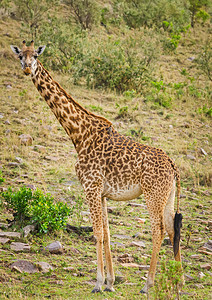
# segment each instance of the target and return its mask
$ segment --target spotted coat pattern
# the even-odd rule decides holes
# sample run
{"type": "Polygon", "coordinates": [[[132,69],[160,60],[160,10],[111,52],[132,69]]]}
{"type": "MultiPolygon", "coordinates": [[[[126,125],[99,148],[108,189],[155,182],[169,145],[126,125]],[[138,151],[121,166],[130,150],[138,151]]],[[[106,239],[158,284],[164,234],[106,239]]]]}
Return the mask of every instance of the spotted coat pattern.
{"type": "MultiPolygon", "coordinates": [[[[111,252],[110,249],[110,239],[108,223],[106,198],[120,201],[134,199],[143,193],[145,198],[151,222],[152,231],[153,249],[148,278],[145,286],[142,292],[147,292],[148,288],[153,285],[158,255],[163,238],[166,229],[172,242],[174,235],[174,214],[175,182],[177,182],[178,192],[177,212],[179,208],[180,178],[179,172],[174,162],[162,150],[135,142],[130,138],[119,134],[114,128],[111,122],[104,118],[96,115],[88,111],[79,104],[53,79],[49,73],[37,59],[40,50],[34,50],[34,44],[32,41],[30,47],[26,47],[25,42],[22,50],[15,46],[11,46],[13,50],[19,57],[21,61],[23,70],[27,75],[31,74],[32,81],[41,95],[45,100],[58,120],[72,140],[78,154],[78,159],[76,165],[76,172],[85,192],[87,201],[89,205],[92,219],[94,234],[97,241],[97,282],[93,292],[100,291],[104,281],[103,245],[105,252],[107,275],[107,291],[113,291],[114,276],[111,252]]],[[[180,248],[175,258],[180,262],[180,248]]]]}

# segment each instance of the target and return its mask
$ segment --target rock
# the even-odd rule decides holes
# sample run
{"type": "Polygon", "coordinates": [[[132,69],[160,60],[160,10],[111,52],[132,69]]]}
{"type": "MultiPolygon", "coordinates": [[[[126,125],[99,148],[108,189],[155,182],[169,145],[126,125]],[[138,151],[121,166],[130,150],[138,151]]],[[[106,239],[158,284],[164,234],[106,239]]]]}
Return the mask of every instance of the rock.
{"type": "Polygon", "coordinates": [[[165,237],[163,241],[163,244],[166,245],[172,245],[171,242],[171,241],[169,237],[165,237]]]}
{"type": "Polygon", "coordinates": [[[125,248],[125,245],[123,243],[119,242],[110,242],[110,245],[114,247],[118,247],[125,248]]]}
{"type": "Polygon", "coordinates": [[[187,274],[185,274],[185,280],[188,281],[193,281],[194,279],[191,275],[187,274]]]}
{"type": "MultiPolygon", "coordinates": [[[[7,229],[8,228],[8,224],[4,223],[1,223],[0,221],[0,228],[3,229],[7,229]]],[[[1,191],[1,190],[0,189],[0,191],[1,191]]]]}
{"type": "Polygon", "coordinates": [[[118,261],[122,263],[130,263],[134,261],[133,257],[127,253],[124,253],[124,254],[118,257],[117,260],[118,261]]]}
{"type": "Polygon", "coordinates": [[[115,280],[114,284],[117,285],[115,284],[123,283],[125,280],[124,276],[115,276],[115,280]]]}
{"type": "Polygon", "coordinates": [[[133,246],[145,248],[145,243],[141,241],[134,241],[129,245],[132,246],[133,246]]]}
{"type": "Polygon", "coordinates": [[[139,265],[136,263],[122,263],[121,266],[128,268],[139,268],[139,265]]]}
{"type": "Polygon", "coordinates": [[[12,242],[10,246],[11,250],[15,251],[16,252],[26,252],[30,251],[30,247],[29,244],[27,244],[19,242],[12,242]]]}
{"type": "Polygon", "coordinates": [[[200,148],[201,151],[203,155],[207,156],[207,152],[202,148],[200,148]]]}
{"type": "Polygon", "coordinates": [[[190,256],[191,259],[195,259],[199,260],[200,259],[200,255],[196,254],[190,256]]]}
{"type": "Polygon", "coordinates": [[[35,226],[33,225],[28,225],[23,228],[24,236],[25,237],[26,237],[30,234],[29,233],[35,230],[35,226]]]}
{"type": "Polygon", "coordinates": [[[73,247],[71,247],[70,250],[72,253],[79,254],[81,252],[79,250],[73,247]]]}
{"type": "Polygon", "coordinates": [[[208,255],[212,255],[212,252],[210,252],[205,250],[199,249],[198,252],[201,253],[208,255]]]}
{"type": "Polygon", "coordinates": [[[199,266],[204,269],[209,270],[211,269],[211,265],[208,263],[206,263],[199,266]]]}
{"type": "Polygon", "coordinates": [[[15,157],[15,160],[19,163],[23,163],[23,159],[19,157],[15,157]]]}
{"type": "Polygon", "coordinates": [[[8,120],[7,119],[4,123],[7,125],[11,125],[10,121],[8,120]]]}
{"type": "Polygon", "coordinates": [[[39,262],[37,263],[36,264],[37,268],[44,273],[50,272],[49,271],[49,270],[53,270],[55,268],[48,263],[46,262],[39,262]]]}
{"type": "Polygon", "coordinates": [[[21,233],[17,232],[0,232],[0,237],[16,238],[21,238],[21,233]]]}
{"type": "Polygon", "coordinates": [[[34,151],[41,152],[42,152],[42,153],[46,151],[46,147],[41,145],[35,145],[34,147],[34,151]]]}
{"type": "Polygon", "coordinates": [[[196,157],[192,155],[188,154],[187,157],[188,159],[192,160],[196,160],[196,157]]]}
{"type": "Polygon", "coordinates": [[[45,156],[45,159],[48,160],[57,162],[57,161],[61,159],[59,157],[49,156],[45,156]]]}
{"type": "Polygon", "coordinates": [[[31,136],[28,134],[23,134],[19,136],[21,144],[28,146],[32,145],[33,140],[31,136]]]}
{"type": "Polygon", "coordinates": [[[195,57],[191,56],[193,57],[188,57],[188,60],[191,61],[195,60],[195,57]]]}
{"type": "Polygon", "coordinates": [[[0,237],[0,244],[4,244],[3,245],[9,242],[10,240],[11,239],[7,238],[0,237]]]}
{"type": "Polygon", "coordinates": [[[114,211],[115,208],[116,210],[116,207],[107,207],[107,212],[109,213],[113,213],[114,211]]]}
{"type": "Polygon", "coordinates": [[[128,240],[133,238],[131,237],[126,235],[122,235],[117,234],[113,235],[114,238],[123,239],[128,239],[128,240]]]}
{"type": "Polygon", "coordinates": [[[29,261],[23,260],[16,260],[12,265],[11,263],[10,268],[15,271],[17,271],[21,273],[23,272],[30,273],[34,273],[38,272],[38,270],[34,264],[29,261]]]}
{"type": "Polygon", "coordinates": [[[145,219],[137,218],[136,217],[136,221],[141,224],[144,224],[146,220],[145,219]]]}
{"type": "Polygon", "coordinates": [[[201,271],[198,275],[201,280],[203,277],[205,277],[205,274],[202,272],[201,271]]]}
{"type": "MultiPolygon", "coordinates": [[[[211,227],[212,227],[212,220],[209,220],[208,222],[208,226],[211,227]]],[[[212,245],[212,240],[211,242],[211,247],[212,245]]]]}
{"type": "Polygon", "coordinates": [[[139,270],[149,270],[149,267],[151,266],[147,265],[139,265],[139,270]]]}
{"type": "Polygon", "coordinates": [[[212,240],[209,240],[208,242],[204,244],[203,248],[209,251],[212,251],[212,240]]]}
{"type": "Polygon", "coordinates": [[[62,244],[58,241],[56,241],[48,245],[45,249],[49,251],[50,253],[55,254],[61,254],[63,253],[63,249],[62,244]]]}

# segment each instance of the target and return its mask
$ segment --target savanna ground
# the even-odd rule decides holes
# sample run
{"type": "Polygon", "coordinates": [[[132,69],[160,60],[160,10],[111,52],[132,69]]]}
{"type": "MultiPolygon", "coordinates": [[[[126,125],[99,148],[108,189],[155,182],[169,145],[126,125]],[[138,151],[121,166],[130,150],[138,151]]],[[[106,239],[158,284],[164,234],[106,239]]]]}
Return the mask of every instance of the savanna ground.
{"type": "MultiPolygon", "coordinates": [[[[191,28],[182,37],[176,50],[170,53],[165,52],[158,56],[155,79],[146,89],[146,94],[139,93],[132,89],[119,92],[109,89],[87,88],[81,80],[80,85],[75,85],[71,74],[48,69],[55,79],[84,107],[111,120],[120,133],[130,136],[140,142],[163,149],[178,164],[181,174],[181,199],[180,208],[183,215],[182,242],[182,259],[186,282],[180,295],[180,299],[211,299],[211,271],[201,266],[207,263],[211,264],[211,256],[209,251],[205,251],[204,246],[211,238],[211,185],[212,179],[211,156],[211,82],[207,75],[200,71],[194,63],[203,44],[210,44],[211,30],[209,23],[204,25],[197,24],[195,29],[191,28]]],[[[128,253],[132,261],[140,265],[149,265],[152,246],[150,224],[144,198],[131,201],[143,205],[133,206],[126,202],[117,203],[109,200],[108,206],[112,208],[109,217],[114,267],[116,276],[115,293],[91,294],[96,276],[96,256],[95,245],[91,233],[79,235],[73,232],[60,231],[43,235],[34,234],[20,240],[31,245],[30,252],[14,253],[8,244],[2,245],[0,253],[0,299],[9,299],[140,299],[148,297],[139,293],[146,280],[147,270],[123,267],[119,259],[123,254],[128,253]],[[41,272],[33,274],[12,272],[9,266],[15,259],[25,259],[34,262],[45,261],[52,265],[55,269],[45,274],[41,272]],[[64,248],[63,254],[57,255],[43,251],[46,245],[55,240],[60,241],[64,248]],[[131,246],[132,241],[143,241],[146,248],[131,246]],[[115,234],[128,236],[132,239],[119,239],[115,234]]],[[[78,226],[91,226],[88,209],[82,189],[77,179],[74,168],[77,156],[72,143],[34,87],[30,78],[22,74],[20,65],[11,52],[9,45],[14,44],[21,46],[24,34],[19,21],[4,15],[1,20],[0,83],[0,116],[1,154],[0,165],[5,181],[1,183],[1,190],[9,187],[18,188],[24,185],[38,188],[53,195],[56,201],[67,202],[73,210],[67,223],[78,226]],[[22,145],[19,138],[20,134],[29,134],[33,139],[32,145],[22,145]]],[[[160,255],[167,261],[173,259],[172,247],[163,243],[160,255]]],[[[7,218],[13,218],[11,213],[1,201],[0,222],[5,222],[7,218]]],[[[93,36],[101,34],[100,29],[93,29],[93,36]]],[[[160,259],[156,275],[156,280],[160,273],[160,259]]],[[[115,36],[119,30],[111,27],[115,36]]],[[[11,229],[21,231],[18,226],[11,229]]],[[[155,298],[154,293],[150,297],[155,298]]]]}

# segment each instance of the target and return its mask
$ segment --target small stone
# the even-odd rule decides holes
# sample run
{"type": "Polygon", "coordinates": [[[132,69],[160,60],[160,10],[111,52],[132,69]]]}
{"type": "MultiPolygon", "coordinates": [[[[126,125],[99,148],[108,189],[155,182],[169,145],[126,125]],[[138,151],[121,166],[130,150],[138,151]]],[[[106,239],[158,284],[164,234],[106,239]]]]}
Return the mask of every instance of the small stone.
{"type": "Polygon", "coordinates": [[[44,273],[50,272],[49,271],[49,270],[53,270],[55,268],[48,263],[46,262],[39,262],[37,263],[36,264],[37,268],[44,273]]]}
{"type": "Polygon", "coordinates": [[[10,246],[11,250],[15,251],[16,252],[26,252],[30,251],[30,247],[29,244],[27,244],[19,242],[12,242],[10,246]]]}
{"type": "Polygon", "coordinates": [[[139,268],[139,264],[135,263],[121,263],[122,268],[123,267],[130,268],[139,268]]]}
{"type": "Polygon", "coordinates": [[[6,125],[10,125],[11,124],[9,120],[7,120],[4,122],[6,125]]]}
{"type": "Polygon", "coordinates": [[[8,238],[4,238],[0,237],[0,244],[4,244],[3,245],[9,242],[11,240],[8,238]]]}
{"type": "Polygon", "coordinates": [[[19,163],[23,163],[23,159],[19,157],[16,157],[15,160],[19,163]]]}
{"type": "Polygon", "coordinates": [[[17,260],[12,264],[10,265],[11,269],[17,271],[21,273],[24,272],[29,273],[33,273],[38,272],[38,270],[34,264],[29,261],[23,260],[17,260]]]}
{"type": "Polygon", "coordinates": [[[32,145],[33,140],[31,136],[28,134],[23,134],[19,136],[21,144],[28,146],[32,145]]]}
{"type": "Polygon", "coordinates": [[[118,261],[122,263],[130,263],[134,261],[133,257],[127,253],[124,253],[124,254],[118,257],[117,260],[118,261]]]}
{"type": "Polygon", "coordinates": [[[133,238],[131,237],[126,235],[122,235],[117,234],[113,235],[114,238],[123,239],[128,239],[128,240],[133,238]]]}
{"type": "Polygon", "coordinates": [[[53,161],[57,162],[60,158],[59,157],[49,156],[45,156],[45,159],[52,161],[53,161]]]}
{"type": "Polygon", "coordinates": [[[73,247],[72,248],[71,246],[70,251],[76,254],[79,254],[81,252],[79,250],[73,247]]]}
{"type": "Polygon", "coordinates": [[[139,270],[149,270],[149,267],[151,266],[147,265],[139,265],[139,270]]]}
{"type": "Polygon", "coordinates": [[[200,259],[200,255],[196,254],[190,256],[191,259],[195,259],[199,260],[200,259]]]}
{"type": "Polygon", "coordinates": [[[125,248],[125,245],[123,243],[119,242],[110,242],[110,245],[114,247],[118,247],[125,248]]]}
{"type": "Polygon", "coordinates": [[[207,156],[207,152],[202,148],[200,148],[201,151],[203,155],[207,156]]]}
{"type": "Polygon", "coordinates": [[[195,57],[191,56],[193,57],[188,57],[188,60],[191,61],[195,60],[195,57]]]}
{"type": "Polygon", "coordinates": [[[208,263],[206,263],[199,266],[204,269],[209,270],[211,269],[211,265],[208,263]]]}
{"type": "Polygon", "coordinates": [[[35,230],[35,226],[33,225],[28,225],[23,228],[24,236],[25,237],[26,237],[30,234],[29,233],[35,230]]]}
{"type": "Polygon", "coordinates": [[[187,157],[188,159],[192,160],[196,160],[196,157],[192,155],[188,154],[187,157]]]}
{"type": "Polygon", "coordinates": [[[137,218],[136,217],[136,221],[141,224],[144,224],[146,220],[145,219],[137,218]]]}
{"type": "MultiPolygon", "coordinates": [[[[0,228],[4,229],[8,228],[8,224],[4,223],[1,223],[0,221],[0,228]]],[[[0,189],[0,191],[1,191],[1,190],[0,189]]]]}
{"type": "Polygon", "coordinates": [[[0,237],[16,238],[21,238],[21,233],[17,232],[0,232],[0,237]]]}
{"type": "Polygon", "coordinates": [[[185,274],[185,280],[188,281],[193,281],[194,279],[191,275],[187,274],[185,274]]]}
{"type": "Polygon", "coordinates": [[[202,272],[201,271],[198,275],[201,280],[203,277],[205,277],[205,274],[202,272]]]}
{"type": "Polygon", "coordinates": [[[34,147],[34,151],[41,152],[42,152],[42,153],[46,151],[46,147],[41,145],[35,145],[34,147]]]}
{"type": "Polygon", "coordinates": [[[129,245],[132,246],[133,246],[145,248],[145,243],[141,241],[134,241],[129,245]]]}
{"type": "Polygon", "coordinates": [[[63,253],[63,249],[62,244],[58,241],[56,241],[48,245],[45,249],[49,251],[50,253],[55,254],[61,254],[63,253]]]}

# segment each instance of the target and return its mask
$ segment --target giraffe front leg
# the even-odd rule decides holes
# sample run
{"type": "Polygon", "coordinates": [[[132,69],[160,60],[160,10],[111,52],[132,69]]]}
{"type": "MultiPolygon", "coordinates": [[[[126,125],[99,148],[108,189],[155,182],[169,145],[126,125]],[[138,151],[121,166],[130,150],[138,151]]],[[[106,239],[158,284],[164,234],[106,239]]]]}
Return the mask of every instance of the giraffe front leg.
{"type": "Polygon", "coordinates": [[[103,221],[103,225],[104,243],[105,257],[106,261],[107,277],[107,286],[105,289],[105,291],[113,292],[115,291],[113,287],[113,286],[115,279],[113,268],[112,257],[110,247],[110,236],[108,219],[107,206],[107,202],[105,196],[102,200],[102,205],[103,221]]]}
{"type": "Polygon", "coordinates": [[[104,285],[104,272],[103,251],[103,230],[102,213],[101,194],[93,191],[86,193],[86,197],[90,208],[91,217],[93,226],[94,237],[96,238],[96,242],[97,262],[97,281],[92,293],[96,293],[101,292],[102,288],[103,283],[104,285]]]}

